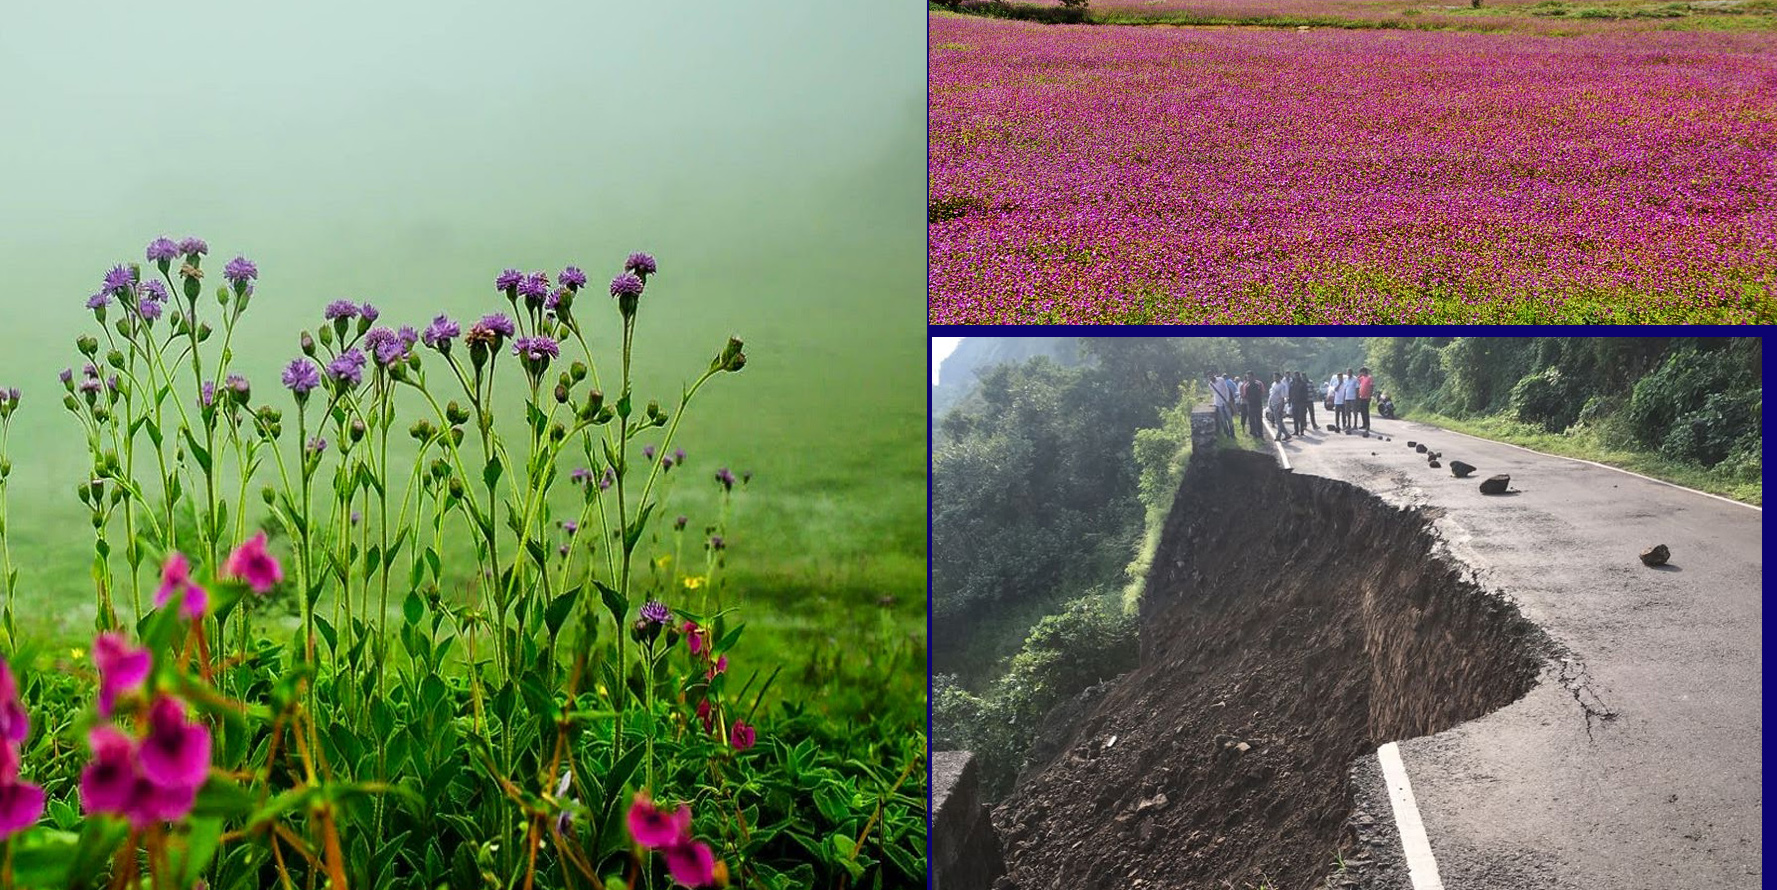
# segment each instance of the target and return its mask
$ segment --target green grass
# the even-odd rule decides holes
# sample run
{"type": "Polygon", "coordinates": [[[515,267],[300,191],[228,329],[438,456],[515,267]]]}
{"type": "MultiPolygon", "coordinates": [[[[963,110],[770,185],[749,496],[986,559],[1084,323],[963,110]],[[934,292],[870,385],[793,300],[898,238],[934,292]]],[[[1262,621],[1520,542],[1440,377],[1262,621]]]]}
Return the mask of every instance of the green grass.
{"type": "Polygon", "coordinates": [[[1404,410],[1402,417],[1479,437],[1521,446],[1544,453],[1588,460],[1755,505],[1762,505],[1762,485],[1760,481],[1737,478],[1722,471],[1672,461],[1657,455],[1607,444],[1598,431],[1583,428],[1567,433],[1549,433],[1538,427],[1500,416],[1460,419],[1421,409],[1404,410]]]}

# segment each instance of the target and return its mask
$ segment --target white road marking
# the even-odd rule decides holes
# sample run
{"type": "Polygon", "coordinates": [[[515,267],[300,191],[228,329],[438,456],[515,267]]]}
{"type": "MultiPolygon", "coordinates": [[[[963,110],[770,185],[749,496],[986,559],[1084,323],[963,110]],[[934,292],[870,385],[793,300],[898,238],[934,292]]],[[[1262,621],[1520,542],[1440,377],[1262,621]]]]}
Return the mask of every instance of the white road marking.
{"type": "Polygon", "coordinates": [[[1439,431],[1461,435],[1475,440],[1513,448],[1541,456],[1568,460],[1622,473],[1652,482],[1728,503],[1762,512],[1762,506],[1749,504],[1729,498],[1690,488],[1663,480],[1650,477],[1621,468],[1578,458],[1544,452],[1510,443],[1472,435],[1416,421],[1412,421],[1439,431]]]}
{"type": "Polygon", "coordinates": [[[1396,743],[1390,742],[1381,746],[1377,753],[1388,789],[1394,815],[1402,841],[1413,890],[1444,890],[1407,774],[1396,743]]]}
{"type": "Polygon", "coordinates": [[[1273,436],[1273,444],[1278,456],[1284,470],[1293,472],[1293,469],[1283,449],[1282,442],[1277,440],[1273,436]]]}

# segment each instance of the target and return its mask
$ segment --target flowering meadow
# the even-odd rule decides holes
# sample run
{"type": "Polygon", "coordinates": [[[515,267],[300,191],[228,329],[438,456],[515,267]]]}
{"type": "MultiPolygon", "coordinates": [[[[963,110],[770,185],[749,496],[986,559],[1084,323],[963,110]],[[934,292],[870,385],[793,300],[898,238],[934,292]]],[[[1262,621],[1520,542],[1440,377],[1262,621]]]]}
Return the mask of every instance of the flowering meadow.
{"type": "Polygon", "coordinates": [[[1058,26],[935,13],[931,25],[929,319],[934,323],[1276,322],[1339,323],[1394,321],[1538,322],[1769,321],[1777,282],[1777,34],[1599,30],[1560,37],[1442,31],[1058,26]]]}
{"type": "MultiPolygon", "coordinates": [[[[666,317],[654,256],[630,253],[604,287],[582,268],[490,274],[486,315],[388,320],[369,302],[339,300],[315,307],[314,326],[293,336],[279,379],[250,382],[236,370],[235,333],[261,285],[258,264],[242,256],[219,262],[201,238],[160,239],[104,275],[57,393],[90,457],[90,474],[72,488],[91,519],[95,633],[70,653],[33,636],[10,533],[5,484],[16,468],[0,455],[0,887],[409,888],[923,887],[925,738],[884,719],[880,727],[836,725],[801,703],[766,698],[781,669],[747,650],[743,606],[724,582],[732,501],[745,496],[752,474],[720,465],[694,472],[679,430],[689,408],[748,363],[741,340],[732,338],[664,401],[631,390],[636,327],[666,317]],[[673,515],[670,491],[695,484],[718,492],[715,516],[673,515]]],[[[41,388],[0,388],[0,438],[18,411],[53,406],[48,379],[41,388]]]]}

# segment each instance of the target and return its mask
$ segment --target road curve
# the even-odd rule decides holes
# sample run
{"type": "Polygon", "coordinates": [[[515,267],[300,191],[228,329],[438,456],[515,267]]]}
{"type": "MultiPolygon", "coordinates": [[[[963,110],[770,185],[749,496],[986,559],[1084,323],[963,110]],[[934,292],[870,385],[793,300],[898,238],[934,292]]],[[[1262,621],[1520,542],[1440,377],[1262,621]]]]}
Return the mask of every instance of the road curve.
{"type": "MultiPolygon", "coordinates": [[[[1473,722],[1399,745],[1444,887],[1453,890],[1721,890],[1761,884],[1761,511],[1602,467],[1489,442],[1416,422],[1373,420],[1372,438],[1317,432],[1282,444],[1293,470],[1354,483],[1397,505],[1424,508],[1456,559],[1474,568],[1478,583],[1505,592],[1567,652],[1524,699],[1473,722]],[[1662,570],[1644,567],[1637,554],[1658,542],[1670,546],[1672,563],[1662,570]],[[1513,492],[1498,497],[1479,494],[1478,480],[1497,473],[1511,474],[1513,492]],[[1431,469],[1406,441],[1423,441],[1442,454],[1443,469],[1431,469]],[[1473,478],[1458,481],[1447,467],[1456,458],[1479,468],[1473,478]]],[[[1360,768],[1360,801],[1377,799],[1378,771],[1360,768]]],[[[1325,541],[1361,552],[1362,542],[1325,541]]],[[[1405,868],[1393,879],[1408,888],[1405,868]]]]}

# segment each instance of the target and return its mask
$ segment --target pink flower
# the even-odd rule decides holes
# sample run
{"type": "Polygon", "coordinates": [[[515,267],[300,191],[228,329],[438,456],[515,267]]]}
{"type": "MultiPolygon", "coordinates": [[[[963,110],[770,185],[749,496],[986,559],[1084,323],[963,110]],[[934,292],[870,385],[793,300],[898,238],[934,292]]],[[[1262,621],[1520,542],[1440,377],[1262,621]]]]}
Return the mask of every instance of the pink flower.
{"type": "Polygon", "coordinates": [[[209,772],[211,756],[211,738],[209,730],[201,724],[187,721],[184,708],[176,699],[160,695],[150,708],[148,732],[141,743],[138,753],[142,773],[160,789],[194,789],[203,784],[209,772]]]}
{"type": "Polygon", "coordinates": [[[728,664],[728,660],[725,655],[717,658],[717,659],[706,672],[706,680],[713,680],[716,676],[725,672],[728,664]]]}
{"type": "Polygon", "coordinates": [[[226,559],[223,569],[226,574],[246,581],[255,593],[264,594],[284,578],[281,566],[268,551],[266,534],[262,531],[235,549],[226,559]]]}
{"type": "Polygon", "coordinates": [[[30,783],[14,781],[0,784],[0,841],[33,825],[41,815],[45,804],[45,795],[40,787],[30,783]]]}
{"type": "Polygon", "coordinates": [[[737,719],[730,735],[731,743],[736,751],[743,751],[751,748],[755,743],[755,728],[737,719]]]}
{"type": "Polygon", "coordinates": [[[701,655],[707,646],[707,641],[705,637],[705,633],[696,622],[688,620],[684,623],[683,630],[686,635],[689,652],[693,655],[701,655]]]}
{"type": "Polygon", "coordinates": [[[106,631],[95,638],[93,646],[93,660],[100,672],[100,688],[98,698],[98,708],[101,716],[110,716],[118,695],[141,688],[150,670],[151,656],[147,648],[131,648],[121,634],[106,631]]]}
{"type": "Polygon", "coordinates": [[[80,796],[83,809],[89,814],[105,813],[124,814],[128,808],[138,780],[134,742],[115,727],[103,724],[92,728],[88,738],[94,756],[81,773],[80,796]]]}
{"type": "Polygon", "coordinates": [[[29,719],[21,703],[15,677],[4,659],[0,659],[0,740],[15,743],[22,743],[29,734],[29,719]]]}
{"type": "Polygon", "coordinates": [[[160,607],[165,607],[175,594],[183,594],[182,613],[188,619],[200,618],[207,606],[207,595],[203,588],[196,584],[191,577],[189,560],[180,552],[174,550],[168,556],[163,566],[161,583],[155,593],[155,604],[160,607]]]}
{"type": "Polygon", "coordinates": [[[691,815],[688,807],[681,807],[669,812],[657,808],[645,792],[638,792],[628,814],[629,829],[636,842],[649,849],[658,849],[671,846],[689,838],[691,815]]]}
{"type": "Polygon", "coordinates": [[[701,842],[686,839],[683,843],[665,848],[662,852],[667,864],[669,872],[676,881],[689,887],[701,887],[713,883],[715,870],[714,856],[709,846],[701,842]]]}
{"type": "Polygon", "coordinates": [[[714,718],[712,714],[711,705],[707,698],[699,702],[697,709],[697,715],[707,732],[713,731],[715,723],[714,718]]]}

